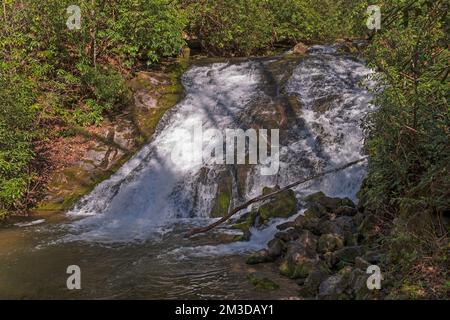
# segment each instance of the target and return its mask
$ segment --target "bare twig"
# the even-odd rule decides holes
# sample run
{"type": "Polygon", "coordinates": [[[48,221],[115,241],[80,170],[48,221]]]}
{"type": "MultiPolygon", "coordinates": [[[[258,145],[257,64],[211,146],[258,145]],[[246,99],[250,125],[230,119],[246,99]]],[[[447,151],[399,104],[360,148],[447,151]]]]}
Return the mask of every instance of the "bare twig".
{"type": "Polygon", "coordinates": [[[229,220],[233,216],[242,210],[254,203],[259,202],[270,199],[279,194],[283,192],[293,188],[301,184],[332,173],[338,172],[353,166],[366,160],[367,156],[358,160],[348,163],[345,165],[340,167],[325,171],[315,175],[306,178],[288,185],[278,190],[273,192],[266,195],[261,195],[257,197],[252,199],[230,211],[231,212],[224,217],[208,226],[193,229],[185,235],[185,238],[188,238],[194,235],[207,232],[216,227],[229,220]]]}

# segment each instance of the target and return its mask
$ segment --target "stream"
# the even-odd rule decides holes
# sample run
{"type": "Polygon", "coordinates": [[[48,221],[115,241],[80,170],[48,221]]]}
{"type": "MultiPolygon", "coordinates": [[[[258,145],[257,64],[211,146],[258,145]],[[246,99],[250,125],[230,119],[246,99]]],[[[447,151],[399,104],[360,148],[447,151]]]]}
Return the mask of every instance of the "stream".
{"type": "MultiPolygon", "coordinates": [[[[111,177],[100,184],[88,195],[83,198],[67,213],[44,217],[46,223],[22,227],[13,225],[0,228],[0,298],[15,299],[39,298],[156,299],[274,299],[295,297],[297,284],[278,275],[274,265],[246,266],[245,256],[264,247],[277,231],[276,226],[286,219],[273,219],[263,227],[252,227],[250,241],[232,241],[239,232],[226,224],[208,233],[185,240],[184,234],[192,228],[207,225],[215,221],[211,214],[224,191],[229,195],[229,209],[261,194],[264,187],[283,186],[319,172],[341,166],[364,156],[362,124],[366,115],[374,109],[368,87],[374,85],[370,78],[373,73],[359,58],[340,52],[338,46],[311,46],[308,56],[302,57],[287,55],[263,58],[235,59],[218,61],[202,60],[194,63],[182,78],[186,93],[185,98],[163,116],[151,141],[111,177]],[[203,130],[248,129],[280,129],[279,171],[272,175],[261,175],[262,164],[250,165],[200,164],[190,160],[174,162],[171,156],[175,145],[188,147],[190,137],[182,132],[193,132],[200,122],[203,130]],[[279,284],[281,290],[265,291],[254,287],[246,280],[250,272],[262,272],[279,284]],[[66,286],[68,265],[79,265],[82,273],[82,290],[68,290],[66,286]]],[[[299,186],[294,190],[299,202],[297,215],[302,213],[301,199],[312,192],[321,191],[331,196],[355,199],[366,172],[366,165],[362,164],[299,186]]],[[[221,141],[214,135],[203,142],[203,148],[213,148],[221,141]]]]}

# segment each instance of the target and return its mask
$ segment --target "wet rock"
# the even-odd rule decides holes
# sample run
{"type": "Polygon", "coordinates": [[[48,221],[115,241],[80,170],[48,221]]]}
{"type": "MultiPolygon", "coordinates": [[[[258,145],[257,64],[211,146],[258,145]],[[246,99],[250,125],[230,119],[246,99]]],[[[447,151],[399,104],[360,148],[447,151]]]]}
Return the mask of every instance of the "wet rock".
{"type": "Polygon", "coordinates": [[[279,285],[277,284],[273,281],[263,275],[259,273],[254,273],[247,276],[248,281],[257,288],[265,290],[274,290],[279,289],[279,285]]]}
{"type": "Polygon", "coordinates": [[[306,54],[307,50],[308,50],[308,46],[301,42],[297,43],[293,49],[293,53],[295,54],[299,54],[302,55],[306,54]]]}
{"type": "Polygon", "coordinates": [[[230,208],[232,197],[231,198],[232,192],[232,178],[230,173],[228,170],[224,170],[219,173],[217,178],[218,186],[215,201],[212,211],[210,216],[215,218],[220,217],[227,215],[230,208]]]}
{"type": "Polygon", "coordinates": [[[235,242],[245,241],[249,241],[251,237],[251,232],[248,230],[243,230],[242,234],[241,235],[237,235],[233,237],[232,241],[235,242]]]}
{"type": "Polygon", "coordinates": [[[362,255],[364,250],[363,246],[353,246],[351,247],[345,247],[341,249],[334,252],[334,255],[337,260],[349,263],[353,263],[355,262],[355,258],[362,255]]]}
{"type": "Polygon", "coordinates": [[[312,109],[316,112],[320,113],[324,113],[332,109],[336,104],[340,103],[341,99],[342,99],[341,96],[337,95],[329,95],[315,99],[313,103],[312,109]]]}
{"type": "Polygon", "coordinates": [[[276,233],[275,236],[276,239],[279,239],[285,242],[289,242],[295,240],[299,238],[299,234],[297,230],[291,229],[285,231],[276,233]]]}
{"type": "Polygon", "coordinates": [[[342,284],[343,280],[343,279],[342,275],[337,274],[327,278],[327,279],[320,284],[319,289],[318,297],[319,299],[330,300],[334,300],[341,299],[345,297],[344,292],[344,288],[342,284]]]}
{"type": "Polygon", "coordinates": [[[280,272],[285,275],[291,278],[306,278],[311,272],[315,270],[320,261],[316,251],[317,241],[317,237],[307,230],[304,230],[296,241],[288,245],[286,256],[280,267],[280,272]]]}
{"type": "Polygon", "coordinates": [[[294,279],[299,278],[305,278],[312,272],[316,269],[319,262],[320,262],[319,257],[313,249],[311,243],[309,246],[304,244],[300,242],[296,242],[289,245],[285,258],[281,264],[280,269],[281,274],[289,277],[294,279]]]}
{"type": "Polygon", "coordinates": [[[336,221],[331,221],[327,219],[325,220],[321,220],[317,227],[318,232],[321,234],[336,234],[342,236],[343,236],[343,230],[334,222],[336,221]]]}
{"type": "MultiPolygon", "coordinates": [[[[287,218],[293,214],[297,213],[297,200],[294,191],[290,190],[286,191],[276,195],[273,199],[266,203],[261,206],[258,211],[261,218],[263,222],[265,222],[272,218],[287,218]]],[[[263,193],[265,195],[271,193],[280,189],[277,185],[275,188],[264,188],[263,193]]]]}
{"type": "Polygon", "coordinates": [[[312,272],[316,269],[316,266],[319,261],[317,257],[317,259],[308,258],[304,256],[297,256],[294,261],[283,261],[279,269],[281,274],[288,277],[292,279],[305,278],[312,272]]]}
{"type": "Polygon", "coordinates": [[[305,229],[317,234],[319,225],[320,219],[317,213],[313,211],[306,210],[304,214],[297,217],[294,222],[294,227],[298,229],[305,229]]]}
{"type": "Polygon", "coordinates": [[[289,229],[294,227],[295,226],[295,222],[291,221],[292,222],[287,222],[279,225],[278,224],[277,229],[281,231],[289,229]]]}
{"type": "Polygon", "coordinates": [[[345,216],[334,219],[335,220],[323,219],[318,223],[317,229],[320,234],[336,234],[341,236],[345,239],[353,234],[356,230],[355,226],[351,217],[345,216]]]}
{"type": "Polygon", "coordinates": [[[353,294],[353,297],[358,300],[364,300],[370,298],[371,292],[368,288],[367,285],[368,274],[367,274],[363,271],[359,269],[354,269],[351,274],[350,279],[350,283],[353,294]]]}
{"type": "Polygon", "coordinates": [[[274,259],[279,257],[285,252],[286,248],[285,242],[279,239],[272,239],[268,244],[268,252],[269,256],[274,258],[274,259]]]}
{"type": "Polygon", "coordinates": [[[302,286],[302,287],[299,292],[299,295],[303,297],[314,297],[317,295],[319,288],[320,284],[325,280],[326,280],[329,275],[329,270],[326,268],[321,267],[309,274],[307,278],[303,281],[302,286]]]}
{"type": "Polygon", "coordinates": [[[269,251],[264,249],[265,250],[261,250],[253,254],[247,258],[246,263],[250,265],[254,265],[258,264],[271,262],[275,261],[275,257],[271,256],[269,253],[269,251]]]}
{"type": "Polygon", "coordinates": [[[108,147],[100,147],[100,146],[96,149],[92,149],[87,152],[84,157],[84,161],[92,163],[93,165],[97,167],[101,165],[106,156],[108,151],[108,147]]]}
{"type": "Polygon", "coordinates": [[[352,269],[348,267],[343,269],[339,273],[329,277],[324,281],[320,284],[318,298],[328,300],[340,300],[349,299],[351,296],[351,283],[352,279],[351,277],[352,273],[352,269]]]}
{"type": "Polygon", "coordinates": [[[333,211],[340,207],[341,206],[350,206],[354,207],[354,206],[353,202],[349,199],[333,198],[327,196],[322,192],[317,192],[305,198],[305,201],[324,206],[327,210],[333,211]]]}
{"type": "Polygon", "coordinates": [[[321,218],[325,217],[327,215],[327,211],[326,207],[325,207],[319,203],[312,203],[308,205],[308,209],[304,212],[304,215],[307,216],[321,218]]]}
{"type": "Polygon", "coordinates": [[[336,225],[342,230],[341,233],[345,235],[346,234],[353,233],[355,230],[356,232],[356,227],[354,223],[352,218],[348,216],[340,216],[333,220],[336,225]]]}
{"type": "Polygon", "coordinates": [[[357,208],[354,202],[349,198],[345,198],[341,199],[341,206],[355,208],[355,209],[357,208]]]}
{"type": "Polygon", "coordinates": [[[344,247],[344,241],[343,237],[337,234],[324,234],[319,238],[317,246],[317,251],[320,253],[332,252],[340,249],[344,247]]]}
{"type": "Polygon", "coordinates": [[[246,232],[250,232],[250,228],[254,226],[257,218],[258,213],[255,211],[251,211],[241,216],[232,227],[243,231],[246,232]]]}

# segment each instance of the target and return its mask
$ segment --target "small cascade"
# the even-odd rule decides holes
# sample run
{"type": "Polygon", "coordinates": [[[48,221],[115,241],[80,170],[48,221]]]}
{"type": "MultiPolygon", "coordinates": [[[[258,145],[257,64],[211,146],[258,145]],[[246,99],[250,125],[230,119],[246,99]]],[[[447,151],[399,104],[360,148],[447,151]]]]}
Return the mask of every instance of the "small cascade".
{"type": "MultiPolygon", "coordinates": [[[[282,186],[310,175],[360,158],[363,154],[363,135],[360,127],[365,115],[374,107],[369,103],[371,96],[363,82],[373,72],[356,58],[338,54],[335,46],[317,46],[311,48],[308,56],[295,59],[282,57],[233,61],[192,66],[182,78],[187,97],[164,116],[152,140],[114,175],[100,184],[67,214],[77,219],[69,224],[69,233],[64,239],[70,241],[105,242],[125,242],[150,239],[151,235],[168,233],[176,223],[205,224],[210,222],[212,213],[217,205],[218,197],[226,192],[229,198],[229,205],[233,206],[260,194],[264,187],[277,185],[282,186]],[[270,176],[261,175],[261,165],[228,165],[200,164],[193,161],[173,161],[173,151],[176,145],[189,147],[191,137],[182,132],[194,132],[200,122],[203,132],[213,128],[220,132],[229,129],[280,129],[280,168],[277,174],[270,176]]],[[[363,164],[297,188],[296,194],[300,200],[305,194],[320,190],[332,196],[355,198],[366,171],[363,164]]],[[[212,135],[204,144],[204,149],[213,147],[221,141],[212,135]]],[[[257,234],[254,238],[259,243],[264,243],[257,234]]],[[[182,150],[184,155],[189,154],[188,150],[182,150]]]]}

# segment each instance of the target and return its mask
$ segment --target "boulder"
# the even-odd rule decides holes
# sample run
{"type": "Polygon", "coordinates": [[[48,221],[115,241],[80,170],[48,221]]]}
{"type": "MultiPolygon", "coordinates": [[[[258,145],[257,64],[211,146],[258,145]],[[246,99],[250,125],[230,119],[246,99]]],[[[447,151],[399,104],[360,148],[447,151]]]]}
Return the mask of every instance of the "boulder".
{"type": "Polygon", "coordinates": [[[334,255],[337,260],[353,264],[355,262],[355,258],[362,255],[364,250],[363,246],[352,246],[350,247],[345,247],[334,252],[334,255]]]}
{"type": "Polygon", "coordinates": [[[342,236],[345,240],[349,236],[353,234],[356,230],[355,226],[351,217],[347,216],[340,216],[333,220],[325,219],[321,220],[318,226],[318,230],[320,234],[336,234],[342,236]]]}
{"type": "MultiPolygon", "coordinates": [[[[287,218],[296,213],[297,213],[297,200],[295,194],[293,190],[287,190],[277,195],[266,203],[259,207],[259,214],[263,223],[267,221],[272,218],[287,218]]],[[[275,188],[263,188],[263,194],[265,195],[271,193],[280,189],[277,185],[275,188]]]]}
{"type": "Polygon", "coordinates": [[[248,257],[246,261],[247,264],[252,265],[258,264],[271,262],[275,261],[275,257],[271,256],[268,251],[264,249],[257,252],[248,257]]]}
{"type": "Polygon", "coordinates": [[[347,298],[344,292],[343,278],[342,275],[337,274],[329,277],[320,284],[319,289],[318,298],[325,300],[334,300],[343,299],[347,298]]]}
{"type": "Polygon", "coordinates": [[[281,256],[284,253],[286,249],[286,245],[284,241],[274,238],[276,239],[272,239],[268,244],[268,253],[270,257],[277,258],[281,256]]]}
{"type": "Polygon", "coordinates": [[[351,298],[351,283],[352,279],[351,275],[353,270],[348,267],[340,271],[339,273],[329,277],[320,284],[318,298],[328,300],[345,300],[351,298]]]}
{"type": "Polygon", "coordinates": [[[247,278],[251,284],[255,286],[257,288],[265,290],[274,290],[279,289],[279,285],[277,284],[273,281],[266,277],[262,274],[258,273],[253,273],[249,275],[248,274],[247,278]]]}
{"type": "Polygon", "coordinates": [[[306,201],[310,203],[318,204],[324,206],[327,210],[331,211],[335,211],[337,209],[341,206],[344,206],[355,207],[355,205],[351,199],[347,198],[342,199],[340,198],[334,198],[326,196],[323,192],[319,192],[312,194],[305,198],[306,201]]]}
{"type": "Polygon", "coordinates": [[[327,208],[322,205],[319,203],[309,203],[308,206],[307,210],[304,213],[305,216],[310,217],[322,218],[326,216],[327,216],[327,208]]]}
{"type": "Polygon", "coordinates": [[[227,170],[222,170],[216,178],[218,185],[215,201],[212,211],[210,215],[215,218],[224,216],[228,214],[231,205],[232,197],[232,178],[231,173],[227,170]]]}
{"type": "Polygon", "coordinates": [[[297,230],[293,229],[288,229],[288,230],[276,233],[274,237],[277,239],[279,239],[285,242],[288,242],[293,241],[299,238],[299,234],[297,230]]]}
{"type": "Polygon", "coordinates": [[[319,267],[318,269],[309,274],[307,278],[303,281],[302,286],[300,290],[299,295],[303,297],[315,297],[318,293],[319,287],[322,282],[329,276],[329,271],[327,268],[323,267],[319,267]]]}
{"type": "Polygon", "coordinates": [[[333,252],[340,249],[344,247],[344,238],[341,236],[337,234],[333,234],[329,233],[331,234],[325,234],[320,237],[318,241],[317,247],[317,251],[320,253],[333,252]]]}
{"type": "Polygon", "coordinates": [[[364,300],[370,298],[371,291],[368,289],[367,284],[367,280],[369,275],[367,274],[363,271],[359,269],[354,269],[351,274],[350,281],[351,288],[353,293],[353,297],[358,300],[364,300]]]}
{"type": "Polygon", "coordinates": [[[294,279],[301,278],[305,278],[312,272],[317,269],[317,265],[320,263],[319,257],[316,252],[317,237],[307,230],[305,230],[300,236],[297,241],[289,244],[285,258],[282,262],[280,268],[280,273],[294,279]]]}
{"type": "Polygon", "coordinates": [[[298,239],[297,242],[301,243],[305,248],[307,253],[310,255],[314,255],[316,254],[317,244],[318,238],[308,230],[303,230],[300,234],[298,239]]]}
{"type": "Polygon", "coordinates": [[[276,228],[281,231],[283,231],[294,227],[295,226],[295,222],[291,221],[283,223],[279,225],[278,224],[276,228]]]}
{"type": "Polygon", "coordinates": [[[243,231],[245,232],[249,232],[251,227],[253,227],[257,218],[258,213],[255,211],[251,211],[241,216],[232,227],[243,231]]]}
{"type": "Polygon", "coordinates": [[[308,215],[301,215],[296,218],[294,222],[294,227],[298,229],[305,229],[315,233],[319,233],[317,231],[319,224],[320,219],[316,216],[307,214],[308,215]]]}

